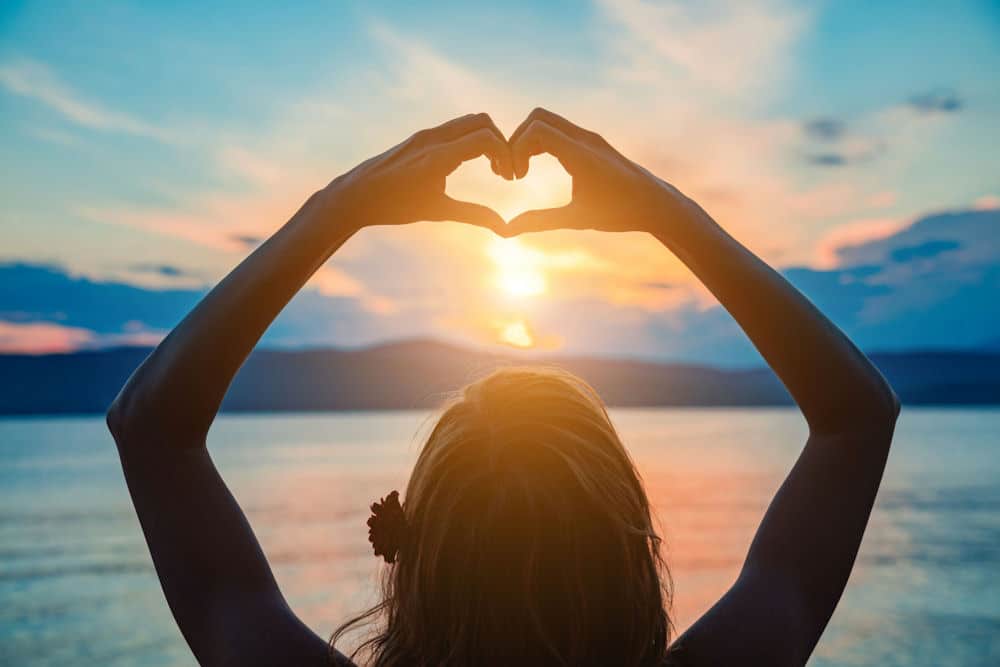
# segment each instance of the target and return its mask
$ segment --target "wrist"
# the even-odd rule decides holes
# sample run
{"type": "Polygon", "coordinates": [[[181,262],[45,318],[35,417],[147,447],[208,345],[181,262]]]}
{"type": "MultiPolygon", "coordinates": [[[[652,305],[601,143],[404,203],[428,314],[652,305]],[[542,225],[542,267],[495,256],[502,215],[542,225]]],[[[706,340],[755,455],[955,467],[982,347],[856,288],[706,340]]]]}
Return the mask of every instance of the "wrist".
{"type": "Polygon", "coordinates": [[[338,240],[345,240],[364,227],[363,221],[365,217],[361,211],[356,198],[350,196],[350,193],[332,184],[314,193],[303,207],[303,211],[308,211],[309,217],[318,222],[322,229],[338,240]]]}
{"type": "Polygon", "coordinates": [[[651,214],[647,231],[657,238],[665,243],[674,241],[686,231],[689,231],[692,225],[697,226],[710,219],[708,215],[697,203],[690,199],[670,184],[661,181],[658,185],[656,195],[650,208],[651,214]]]}
{"type": "Polygon", "coordinates": [[[666,235],[672,235],[678,213],[678,199],[679,192],[657,178],[655,182],[649,183],[642,198],[643,203],[641,216],[642,220],[642,229],[656,237],[661,239],[666,235]]]}

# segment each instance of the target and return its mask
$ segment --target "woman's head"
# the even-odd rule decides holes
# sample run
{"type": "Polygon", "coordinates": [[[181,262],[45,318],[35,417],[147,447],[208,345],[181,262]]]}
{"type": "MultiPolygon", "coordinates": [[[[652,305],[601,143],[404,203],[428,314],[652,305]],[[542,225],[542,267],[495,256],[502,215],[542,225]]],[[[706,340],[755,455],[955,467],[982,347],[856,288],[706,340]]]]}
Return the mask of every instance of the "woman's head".
{"type": "Polygon", "coordinates": [[[384,600],[371,614],[382,615],[384,625],[368,645],[376,664],[601,664],[646,665],[661,660],[667,646],[669,589],[645,492],[633,464],[609,420],[601,400],[589,385],[567,372],[548,368],[507,368],[467,386],[444,411],[421,451],[405,493],[406,538],[395,564],[386,573],[384,600]]]}

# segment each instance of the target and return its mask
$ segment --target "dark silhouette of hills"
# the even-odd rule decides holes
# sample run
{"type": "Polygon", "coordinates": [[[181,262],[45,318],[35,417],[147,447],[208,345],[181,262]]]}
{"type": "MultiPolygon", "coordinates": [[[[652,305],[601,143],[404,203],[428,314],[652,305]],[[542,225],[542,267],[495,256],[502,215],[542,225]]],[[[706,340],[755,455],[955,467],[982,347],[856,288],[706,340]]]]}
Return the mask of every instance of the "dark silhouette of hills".
{"type": "MultiPolygon", "coordinates": [[[[236,377],[222,408],[227,411],[303,411],[370,410],[420,408],[438,405],[449,392],[498,366],[525,363],[555,363],[589,380],[613,406],[762,406],[791,404],[787,392],[769,369],[729,370],[696,365],[579,357],[530,358],[476,350],[425,340],[411,340],[358,349],[257,350],[236,377]]],[[[0,414],[82,414],[103,412],[133,369],[149,354],[149,348],[121,348],[39,356],[0,355],[0,414]]],[[[920,351],[871,355],[905,404],[1000,404],[1000,351],[920,351]]]]}

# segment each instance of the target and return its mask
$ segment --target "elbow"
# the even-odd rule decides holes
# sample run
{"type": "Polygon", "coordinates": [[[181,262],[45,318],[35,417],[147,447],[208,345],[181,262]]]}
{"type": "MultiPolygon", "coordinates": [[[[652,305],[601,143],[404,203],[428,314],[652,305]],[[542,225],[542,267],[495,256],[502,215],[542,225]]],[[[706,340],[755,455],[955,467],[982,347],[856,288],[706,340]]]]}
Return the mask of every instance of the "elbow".
{"type": "Polygon", "coordinates": [[[894,426],[901,411],[902,404],[898,396],[892,388],[887,385],[889,394],[891,421],[892,426],[894,426]]]}
{"type": "Polygon", "coordinates": [[[888,384],[884,383],[881,391],[869,397],[864,408],[859,408],[858,413],[859,419],[855,427],[863,431],[874,434],[884,434],[890,437],[894,431],[897,420],[901,410],[901,404],[899,398],[888,384]]]}
{"type": "Polygon", "coordinates": [[[867,381],[859,386],[855,395],[859,402],[856,406],[855,411],[860,421],[859,425],[865,430],[892,434],[901,410],[901,403],[899,397],[884,376],[876,368],[872,367],[870,375],[867,381]]]}
{"type": "Polygon", "coordinates": [[[149,380],[139,367],[126,382],[106,411],[106,424],[120,452],[154,421],[155,416],[149,408],[157,404],[155,390],[149,386],[149,380]]]}
{"type": "Polygon", "coordinates": [[[891,441],[901,409],[901,404],[899,398],[889,385],[885,383],[882,392],[870,398],[868,402],[868,409],[862,412],[863,417],[858,425],[860,431],[885,439],[887,443],[891,441]]]}
{"type": "Polygon", "coordinates": [[[116,442],[118,442],[122,433],[122,416],[117,397],[108,408],[105,415],[105,419],[108,430],[116,442]]]}
{"type": "Polygon", "coordinates": [[[882,377],[882,387],[881,408],[878,417],[879,424],[888,428],[890,432],[894,429],[897,420],[901,410],[901,403],[899,398],[889,383],[882,377]]]}
{"type": "Polygon", "coordinates": [[[129,376],[106,411],[106,426],[120,449],[133,432],[136,419],[137,406],[142,404],[141,396],[149,393],[147,387],[149,374],[146,369],[149,356],[129,376]]]}
{"type": "Polygon", "coordinates": [[[901,408],[901,402],[889,384],[879,376],[878,382],[855,388],[834,398],[834,403],[828,406],[828,410],[810,422],[810,432],[814,435],[863,434],[891,439],[901,408]]]}
{"type": "Polygon", "coordinates": [[[192,410],[190,405],[166,398],[177,393],[172,391],[165,391],[163,385],[147,376],[143,376],[137,371],[121,390],[106,411],[106,424],[122,456],[130,449],[157,447],[183,448],[204,446],[214,412],[192,410]]]}
{"type": "Polygon", "coordinates": [[[105,417],[106,425],[116,444],[120,449],[128,439],[128,435],[132,430],[129,425],[132,420],[130,415],[131,393],[127,384],[119,393],[107,409],[105,417]]]}

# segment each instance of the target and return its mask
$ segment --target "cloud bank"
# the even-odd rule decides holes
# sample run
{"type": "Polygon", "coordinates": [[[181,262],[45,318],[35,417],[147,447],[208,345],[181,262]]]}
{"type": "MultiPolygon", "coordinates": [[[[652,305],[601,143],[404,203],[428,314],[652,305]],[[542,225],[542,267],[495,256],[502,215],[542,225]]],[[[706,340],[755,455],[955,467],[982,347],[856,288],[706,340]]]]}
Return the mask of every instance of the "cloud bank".
{"type": "MultiPolygon", "coordinates": [[[[1000,339],[1000,311],[992,306],[1000,289],[1000,210],[970,210],[926,216],[887,236],[835,248],[837,265],[831,268],[788,267],[782,272],[866,350],[985,346],[1000,339]]],[[[0,350],[33,353],[129,343],[149,343],[170,329],[203,295],[206,289],[152,289],[73,276],[60,267],[18,263],[0,265],[0,350]]],[[[642,357],[743,365],[758,362],[756,354],[723,308],[690,298],[664,299],[660,308],[641,307],[627,300],[617,303],[578,292],[576,296],[565,295],[529,314],[533,329],[561,342],[562,353],[642,357]]],[[[442,295],[416,292],[404,275],[397,276],[393,297],[416,305],[401,312],[373,312],[360,298],[329,295],[307,288],[286,309],[264,337],[265,346],[359,345],[395,338],[429,336],[471,344],[483,342],[474,331],[454,327],[441,309],[442,295]]],[[[668,293],[684,287],[675,283],[660,281],[643,287],[668,293]]]]}

